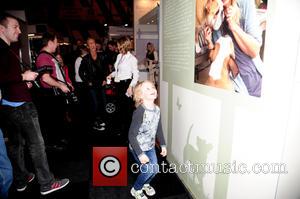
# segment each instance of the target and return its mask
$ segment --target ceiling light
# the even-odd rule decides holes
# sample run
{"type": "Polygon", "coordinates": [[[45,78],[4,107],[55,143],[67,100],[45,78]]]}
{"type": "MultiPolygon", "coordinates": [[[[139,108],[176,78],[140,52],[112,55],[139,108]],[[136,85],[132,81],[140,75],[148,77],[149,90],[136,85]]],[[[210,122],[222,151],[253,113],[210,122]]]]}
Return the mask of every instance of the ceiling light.
{"type": "Polygon", "coordinates": [[[109,25],[107,24],[106,22],[104,25],[105,27],[109,25]]]}

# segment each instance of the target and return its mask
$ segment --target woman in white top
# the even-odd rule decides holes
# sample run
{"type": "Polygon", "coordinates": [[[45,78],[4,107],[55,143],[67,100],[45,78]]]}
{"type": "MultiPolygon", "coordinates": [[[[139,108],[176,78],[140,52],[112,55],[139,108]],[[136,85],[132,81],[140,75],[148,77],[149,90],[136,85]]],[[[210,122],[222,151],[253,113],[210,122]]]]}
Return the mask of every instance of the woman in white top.
{"type": "Polygon", "coordinates": [[[137,64],[137,60],[135,56],[131,54],[130,50],[132,49],[132,45],[130,39],[127,37],[123,37],[118,40],[118,45],[119,53],[115,62],[114,67],[115,71],[114,71],[106,78],[110,81],[113,77],[116,84],[117,94],[120,107],[120,112],[121,130],[124,132],[128,132],[129,127],[131,120],[134,105],[133,104],[132,96],[133,92],[133,87],[138,83],[139,73],[137,64]]]}

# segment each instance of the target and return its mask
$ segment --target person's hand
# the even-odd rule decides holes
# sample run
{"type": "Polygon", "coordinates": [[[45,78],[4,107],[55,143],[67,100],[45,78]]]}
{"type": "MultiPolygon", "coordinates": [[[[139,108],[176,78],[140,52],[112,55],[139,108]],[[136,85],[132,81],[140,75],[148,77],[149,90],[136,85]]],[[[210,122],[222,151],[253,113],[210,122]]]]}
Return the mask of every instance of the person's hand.
{"type": "Polygon", "coordinates": [[[71,91],[74,91],[74,87],[71,83],[67,82],[68,85],[71,89],[71,91]]]}
{"type": "Polygon", "coordinates": [[[232,32],[237,25],[238,25],[236,19],[236,18],[238,11],[239,8],[236,6],[235,6],[229,5],[231,6],[226,7],[225,12],[226,20],[228,24],[228,27],[232,32]]]}
{"type": "Polygon", "coordinates": [[[163,157],[165,157],[167,155],[167,151],[166,147],[162,147],[161,150],[160,156],[161,155],[163,157]]]}
{"type": "Polygon", "coordinates": [[[143,155],[139,156],[139,161],[142,163],[140,164],[145,164],[149,162],[149,159],[147,155],[145,154],[141,154],[143,155]]]}
{"type": "Polygon", "coordinates": [[[30,70],[25,71],[22,75],[22,79],[25,81],[34,81],[38,75],[39,74],[30,70]]]}
{"type": "Polygon", "coordinates": [[[210,50],[211,49],[214,48],[210,46],[213,46],[212,39],[212,31],[210,27],[208,26],[206,26],[204,30],[204,36],[210,50]]]}
{"type": "Polygon", "coordinates": [[[60,84],[59,88],[63,93],[67,93],[71,91],[70,90],[67,86],[68,85],[64,85],[66,84],[60,82],[59,84],[60,84]]]}
{"type": "Polygon", "coordinates": [[[144,65],[147,66],[148,64],[148,58],[144,58],[144,65]]]}
{"type": "Polygon", "coordinates": [[[126,92],[126,94],[129,98],[130,97],[133,95],[133,90],[131,86],[129,86],[126,92]]]}
{"type": "Polygon", "coordinates": [[[110,76],[109,74],[106,78],[106,79],[111,80],[112,78],[111,74],[110,76]]]}
{"type": "Polygon", "coordinates": [[[30,82],[26,82],[26,84],[29,89],[32,88],[33,84],[30,82]]]}

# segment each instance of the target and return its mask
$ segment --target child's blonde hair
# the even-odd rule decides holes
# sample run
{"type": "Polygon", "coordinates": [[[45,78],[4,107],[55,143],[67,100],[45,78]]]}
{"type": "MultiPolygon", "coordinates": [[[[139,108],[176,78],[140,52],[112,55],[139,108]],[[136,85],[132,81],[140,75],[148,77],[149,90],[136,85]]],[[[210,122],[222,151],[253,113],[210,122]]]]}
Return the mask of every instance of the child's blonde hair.
{"type": "Polygon", "coordinates": [[[142,94],[143,95],[142,89],[142,85],[145,83],[150,83],[154,86],[153,82],[149,80],[145,80],[141,82],[140,82],[134,87],[133,94],[133,99],[135,102],[135,106],[137,107],[142,104],[143,104],[142,94]]]}

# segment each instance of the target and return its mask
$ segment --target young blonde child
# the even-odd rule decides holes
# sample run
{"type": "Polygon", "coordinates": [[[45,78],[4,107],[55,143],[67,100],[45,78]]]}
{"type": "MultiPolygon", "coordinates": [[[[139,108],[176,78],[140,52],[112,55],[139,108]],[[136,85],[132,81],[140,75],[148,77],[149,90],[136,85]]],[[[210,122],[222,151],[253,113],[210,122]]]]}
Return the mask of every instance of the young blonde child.
{"type": "Polygon", "coordinates": [[[129,148],[135,159],[140,166],[140,173],[135,182],[131,190],[131,195],[137,199],[147,199],[147,195],[144,195],[143,190],[149,196],[155,195],[155,191],[153,187],[149,184],[154,177],[158,172],[157,155],[156,157],[155,146],[156,138],[157,138],[161,147],[161,153],[160,153],[163,157],[167,155],[167,152],[165,142],[163,135],[161,121],[160,112],[159,108],[154,102],[157,97],[157,91],[154,85],[151,81],[146,80],[138,84],[134,89],[134,99],[136,107],[137,107],[133,114],[131,125],[129,131],[129,148]]]}

